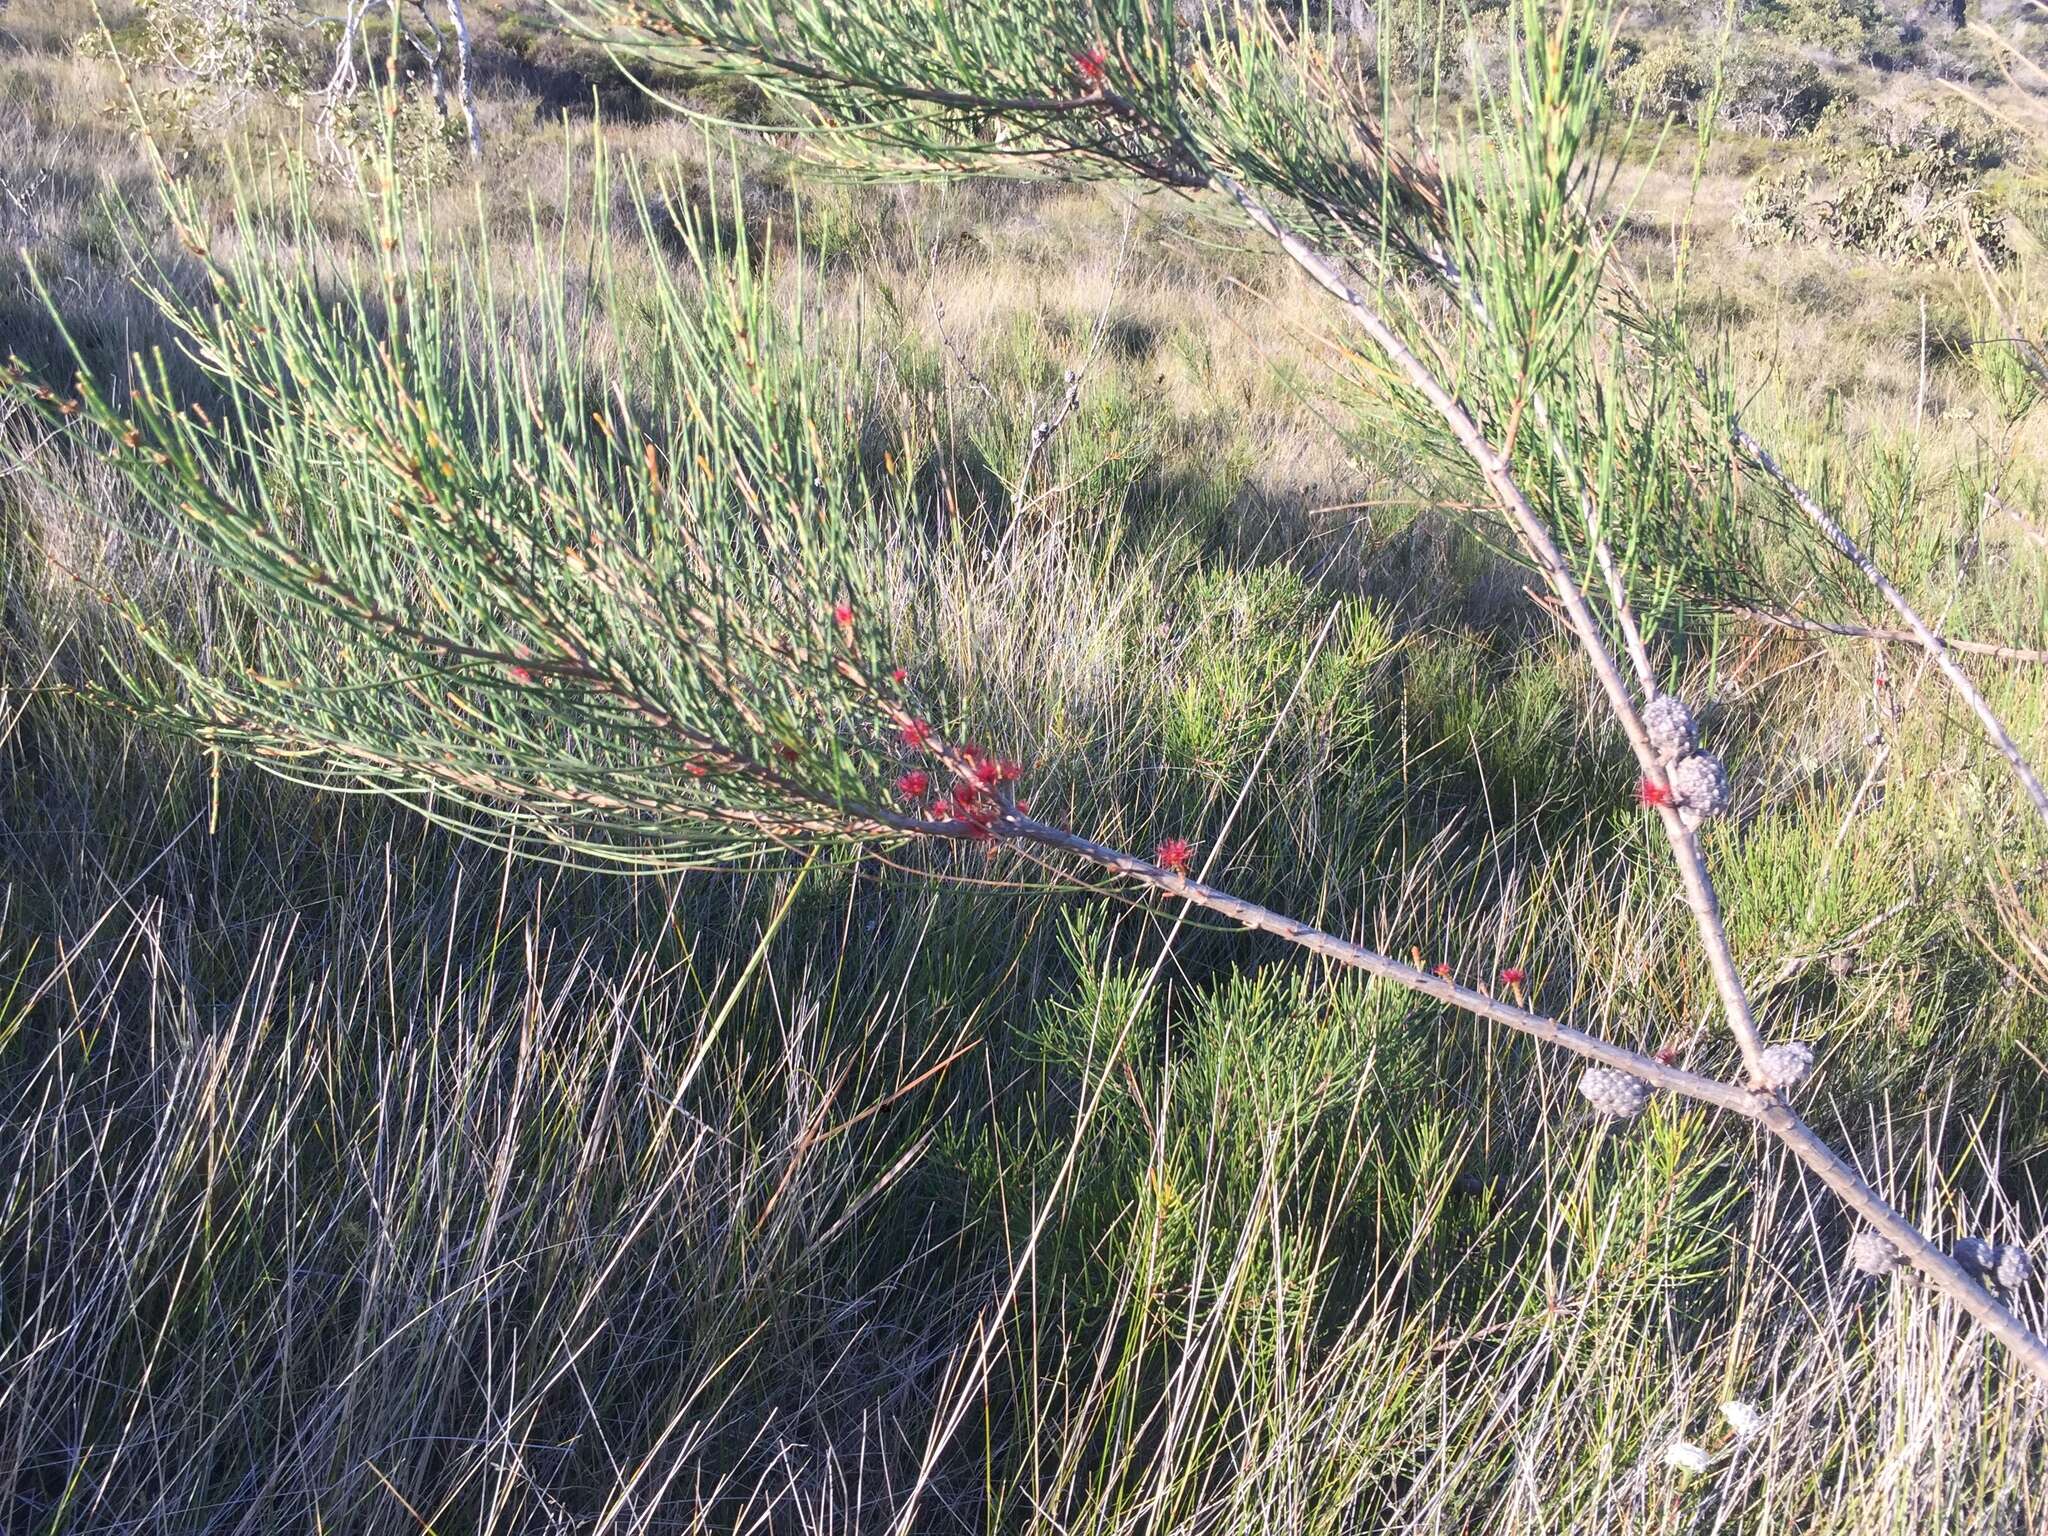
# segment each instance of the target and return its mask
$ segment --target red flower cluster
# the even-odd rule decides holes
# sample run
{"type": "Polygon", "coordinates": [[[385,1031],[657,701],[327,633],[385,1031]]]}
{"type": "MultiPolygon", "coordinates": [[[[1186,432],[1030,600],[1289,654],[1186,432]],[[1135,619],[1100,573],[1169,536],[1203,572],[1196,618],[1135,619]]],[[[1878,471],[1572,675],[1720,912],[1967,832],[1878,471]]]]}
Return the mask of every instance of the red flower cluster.
{"type": "Polygon", "coordinates": [[[849,602],[841,601],[836,604],[833,610],[833,618],[836,625],[842,629],[851,629],[854,621],[854,611],[849,602]]]}
{"type": "Polygon", "coordinates": [[[1500,970],[1500,980],[1503,985],[1512,986],[1521,986],[1527,981],[1526,973],[1522,968],[1510,966],[1500,970]]]}
{"type": "Polygon", "coordinates": [[[960,756],[967,768],[972,783],[982,788],[992,788],[998,784],[1017,781],[1021,774],[1021,768],[1013,761],[991,757],[979,747],[970,744],[960,748],[960,756]]]}
{"type": "Polygon", "coordinates": [[[1154,861],[1159,867],[1184,876],[1189,873],[1194,847],[1190,841],[1181,837],[1169,837],[1160,843],[1154,852],[1154,861]]]}
{"type": "Polygon", "coordinates": [[[1442,979],[1449,979],[1451,975],[1451,968],[1448,962],[1438,962],[1432,969],[1432,974],[1442,979]]]}
{"type": "Polygon", "coordinates": [[[1074,63],[1083,80],[1089,87],[1099,89],[1105,81],[1107,59],[1103,48],[1098,45],[1076,53],[1073,57],[1074,63]]]}
{"type": "Polygon", "coordinates": [[[1669,788],[1646,777],[1640,781],[1638,792],[1639,802],[1646,807],[1670,806],[1676,802],[1669,788]]]}
{"type": "Polygon", "coordinates": [[[974,841],[986,841],[992,838],[994,825],[1001,808],[992,801],[978,796],[969,784],[963,783],[957,786],[953,798],[942,797],[933,803],[930,812],[932,819],[939,821],[958,821],[965,824],[965,836],[974,841]]]}
{"type": "Polygon", "coordinates": [[[907,670],[899,666],[893,669],[890,674],[891,681],[899,685],[903,684],[907,678],[907,670]]]}
{"type": "MultiPolygon", "coordinates": [[[[959,746],[951,761],[956,775],[951,791],[931,802],[925,814],[934,822],[965,823],[961,835],[975,841],[989,841],[1006,808],[995,792],[999,786],[1019,780],[1022,768],[1013,761],[993,756],[975,744],[959,746]]],[[[907,770],[895,780],[895,787],[907,800],[918,801],[932,788],[932,775],[919,768],[907,770]]],[[[900,731],[901,744],[913,751],[932,750],[937,739],[926,721],[912,718],[900,731]]],[[[900,669],[893,675],[900,680],[903,674],[900,669]]]]}
{"type": "Polygon", "coordinates": [[[533,670],[524,666],[514,665],[507,668],[507,674],[514,682],[522,685],[531,686],[537,682],[537,675],[533,670]]]}

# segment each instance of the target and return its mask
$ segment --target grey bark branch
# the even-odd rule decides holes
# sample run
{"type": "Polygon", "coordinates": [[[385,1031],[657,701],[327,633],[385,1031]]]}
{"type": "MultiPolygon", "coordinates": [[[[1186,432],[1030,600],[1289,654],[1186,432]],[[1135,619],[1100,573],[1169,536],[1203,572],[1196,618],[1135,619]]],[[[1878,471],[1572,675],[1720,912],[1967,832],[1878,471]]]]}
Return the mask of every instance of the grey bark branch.
{"type": "MultiPolygon", "coordinates": [[[[1747,1089],[1686,1073],[1680,1087],[1661,1062],[1653,1075],[1636,1053],[1470,991],[1125,855],[1064,834],[1064,847],[1116,871],[1405,986],[1761,1123],[1848,1206],[1889,1240],[1916,1270],[2004,1342],[2041,1381],[2048,1384],[2048,1348],[2013,1314],[1890,1205],[1775,1093],[1756,1086],[1747,1089]]],[[[1626,682],[1583,593],[1504,460],[1466,410],[1334,265],[1285,227],[1238,183],[1219,176],[1217,186],[1313,280],[1334,298],[1441,419],[1482,475],[1562,607],[1647,779],[1664,786],[1666,778],[1626,682]]],[[[1754,1014],[1722,923],[1716,894],[1696,840],[1672,805],[1658,806],[1730,1027],[1755,1085],[1764,1081],[1754,1014]]],[[[1898,598],[1895,603],[1942,665],[1940,642],[1898,598]]],[[[1889,593],[1889,584],[1836,528],[1836,543],[1889,593]]],[[[1753,438],[1743,445],[1776,472],[1753,438]]],[[[1045,842],[1035,823],[1016,831],[1045,842]]],[[[2015,748],[2009,755],[2029,779],[2015,748]]],[[[1807,512],[1834,527],[1815,506],[1807,512]]],[[[1958,673],[1968,697],[1976,693],[1958,673]]]]}
{"type": "Polygon", "coordinates": [[[353,89],[356,77],[354,54],[362,25],[374,0],[351,0],[346,12],[343,29],[336,49],[335,65],[324,91],[330,105],[353,89]]]}
{"type": "MultiPolygon", "coordinates": [[[[445,81],[441,67],[442,39],[425,0],[415,1],[434,43],[431,49],[402,25],[402,0],[348,0],[333,69],[323,91],[323,113],[330,136],[342,100],[356,89],[358,79],[355,56],[369,12],[381,3],[391,12],[404,37],[425,62],[440,116],[447,116],[445,81]]],[[[481,134],[474,103],[471,37],[461,0],[448,0],[450,19],[456,39],[457,93],[463,115],[470,158],[473,163],[481,160],[481,134]]]]}
{"type": "MultiPolygon", "coordinates": [[[[1284,227],[1239,184],[1225,179],[1220,183],[1256,225],[1277,241],[1296,265],[1340,302],[1352,318],[1438,414],[1485,479],[1497,502],[1515,525],[1529,555],[1561,604],[1617,720],[1621,723],[1644,777],[1659,786],[1667,784],[1665,770],[1600,626],[1550,534],[1515,481],[1508,463],[1486,438],[1471,416],[1371,305],[1367,304],[1335,266],[1284,227]]],[[[1671,804],[1657,807],[1678,868],[1685,897],[1699,930],[1727,1022],[1754,1080],[1762,1081],[1761,1041],[1696,839],[1671,804]]]]}
{"type": "Polygon", "coordinates": [[[463,114],[471,162],[478,163],[481,159],[481,134],[475,110],[471,71],[472,55],[471,38],[461,0],[447,0],[453,30],[456,34],[458,69],[458,95],[463,114]]]}
{"type": "Polygon", "coordinates": [[[1012,812],[998,824],[1001,834],[1074,856],[1166,895],[1178,897],[1253,930],[1269,933],[1332,962],[1382,978],[1446,1005],[1498,1023],[1592,1061],[1625,1070],[1662,1089],[1752,1120],[1769,1132],[1858,1216],[1886,1237],[1922,1275],[2007,1346],[2042,1381],[2048,1384],[2048,1348],[2009,1310],[1884,1199],[1777,1094],[1715,1079],[1680,1068],[1440,977],[1230,893],[1052,825],[1012,812]]]}
{"type": "Polygon", "coordinates": [[[445,119],[447,115],[447,101],[445,73],[442,67],[444,44],[441,32],[424,0],[416,0],[421,18],[434,45],[431,50],[409,32],[406,37],[427,67],[438,115],[445,119]]]}

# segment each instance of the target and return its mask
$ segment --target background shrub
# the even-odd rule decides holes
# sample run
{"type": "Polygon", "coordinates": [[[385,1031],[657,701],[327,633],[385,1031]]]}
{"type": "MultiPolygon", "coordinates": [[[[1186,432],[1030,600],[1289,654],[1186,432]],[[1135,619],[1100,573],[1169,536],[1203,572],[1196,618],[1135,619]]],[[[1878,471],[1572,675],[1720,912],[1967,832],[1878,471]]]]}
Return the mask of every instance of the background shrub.
{"type": "Polygon", "coordinates": [[[1723,121],[1737,130],[1780,140],[1812,130],[1835,92],[1815,63],[1785,46],[1766,40],[1744,40],[1731,50],[1724,65],[1720,111],[1723,121]]]}
{"type": "Polygon", "coordinates": [[[1696,48],[1675,42],[1658,45],[1642,54],[1616,74],[1612,88],[1615,99],[1625,107],[1653,119],[1672,117],[1689,122],[1712,86],[1711,68],[1696,48]]]}
{"type": "Polygon", "coordinates": [[[1903,34],[1874,0],[1751,0],[1743,15],[1762,29],[1780,34],[1792,42],[1824,50],[1841,58],[1877,63],[1892,61],[1899,51],[1903,34]]]}

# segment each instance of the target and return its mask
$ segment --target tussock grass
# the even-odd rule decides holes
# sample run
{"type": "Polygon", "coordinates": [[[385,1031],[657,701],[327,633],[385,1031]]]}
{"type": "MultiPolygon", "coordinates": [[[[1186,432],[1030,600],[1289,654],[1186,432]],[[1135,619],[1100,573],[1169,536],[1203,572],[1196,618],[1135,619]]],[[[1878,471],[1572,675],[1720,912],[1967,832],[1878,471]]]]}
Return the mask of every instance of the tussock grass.
{"type": "MultiPolygon", "coordinates": [[[[916,879],[876,861],[633,881],[513,867],[365,800],[323,798],[142,736],[60,690],[135,661],[77,581],[144,590],[198,633],[218,616],[203,572],[110,538],[85,509],[122,493],[72,444],[14,437],[35,468],[0,480],[6,611],[0,710],[0,1498],[9,1529],[419,1531],[2030,1530],[2044,1503],[2041,1401],[1945,1308],[1841,1273],[1836,1210],[1745,1133],[1670,1105],[1619,1137],[1594,1125],[1555,1061],[1385,988],[1325,974],[1259,940],[1058,886],[1029,861],[962,853],[916,879]],[[1762,1434],[1736,1442],[1718,1412],[1734,1396],[1765,1410],[1762,1434]],[[1704,1477],[1663,1464],[1675,1436],[1711,1451],[1704,1477]]],[[[1125,211],[1093,196],[1010,198],[971,188],[870,198],[828,188],[810,245],[747,222],[782,279],[807,260],[816,334],[864,379],[869,451],[912,454],[922,507],[888,549],[888,594],[914,666],[955,678],[980,730],[1034,763],[1033,797],[1113,841],[1209,836],[1265,751],[1220,864],[1232,885],[1478,982],[1516,965],[1545,1006],[1706,1069],[1726,1066],[1707,984],[1582,667],[1502,566],[1420,500],[1405,444],[1352,434],[1342,459],[1285,374],[1317,369],[1307,295],[1274,271],[1202,290],[1175,267],[1107,261],[1125,211]],[[1102,350],[1025,506],[995,496],[1105,313],[1127,339],[1102,350]]],[[[1868,647],[1810,644],[1698,617],[1687,631],[1689,677],[1744,796],[1710,847],[1738,950],[1773,1029],[1821,1048],[1812,1115],[1935,1232],[2030,1240],[2040,1231],[2048,976],[2037,846],[1965,722],[1897,651],[1874,695],[1868,647]]],[[[1893,307],[1833,326],[1747,288],[1731,343],[1760,366],[1752,419],[1843,491],[1859,529],[1960,628],[2026,642],[2048,572],[2040,546],[1979,514],[1987,474],[2038,517],[2038,410],[1989,432],[1997,380],[1934,352],[1943,409],[1900,396],[1893,307]],[[1827,413],[1783,361],[1827,334],[1847,379],[1827,413]]],[[[1979,672],[2016,736],[2048,750],[2048,697],[2025,669],[1979,672]]],[[[341,280],[367,255],[337,190],[323,258],[341,280]]],[[[593,316],[593,355],[633,356],[631,314],[593,316]]],[[[660,156],[701,152],[671,126],[612,130],[660,156]]],[[[582,149],[541,137],[546,173],[575,189],[582,149]]],[[[538,216],[543,239],[588,233],[567,194],[538,216]]],[[[528,229],[490,193],[485,224],[515,251],[528,229]]]]}

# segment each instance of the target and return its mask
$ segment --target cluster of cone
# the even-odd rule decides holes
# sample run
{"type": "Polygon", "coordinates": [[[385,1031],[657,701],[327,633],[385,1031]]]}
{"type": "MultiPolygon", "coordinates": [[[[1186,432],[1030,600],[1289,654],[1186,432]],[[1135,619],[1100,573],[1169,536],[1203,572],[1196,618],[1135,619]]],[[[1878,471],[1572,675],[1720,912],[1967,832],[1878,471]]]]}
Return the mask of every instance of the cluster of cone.
{"type": "MultiPolygon", "coordinates": [[[[1580,1077],[1579,1090],[1599,1113],[1615,1120],[1633,1119],[1646,1107],[1652,1090],[1647,1082],[1624,1070],[1591,1066],[1580,1077]]],[[[1773,1091],[1784,1091],[1796,1087],[1811,1075],[1816,1061],[1812,1047],[1803,1042],[1791,1041],[1771,1045],[1760,1054],[1760,1086],[1773,1091]]]]}
{"type": "MultiPolygon", "coordinates": [[[[1676,807],[1687,828],[1696,829],[1703,821],[1724,814],[1730,802],[1730,783],[1724,766],[1716,756],[1698,749],[1695,722],[1683,702],[1674,696],[1662,693],[1650,699],[1642,716],[1653,748],[1665,768],[1669,787],[1668,802],[1676,807]]],[[[1664,803],[1665,797],[1646,780],[1643,797],[1650,803],[1664,803]]]]}
{"type": "MultiPolygon", "coordinates": [[[[1720,759],[1698,749],[1695,723],[1682,701],[1661,693],[1650,700],[1643,717],[1652,746],[1666,769],[1668,795],[1646,778],[1642,792],[1646,804],[1673,804],[1689,829],[1726,811],[1730,798],[1729,779],[1720,759]]],[[[1952,1255],[1959,1265],[1983,1283],[2013,1290],[2029,1282],[2034,1276],[2034,1264],[2023,1245],[1998,1245],[1985,1238],[1967,1237],[1956,1242],[1952,1255]]],[[[1598,1113],[1616,1120],[1634,1119],[1648,1105],[1650,1084],[1626,1071],[1592,1066],[1580,1076],[1580,1091],[1598,1113]]],[[[1806,1080],[1816,1065],[1812,1047],[1802,1042],[1782,1042],[1766,1048],[1759,1057],[1758,1086],[1771,1091],[1787,1091],[1806,1080]]],[[[1851,1239],[1846,1256],[1851,1268],[1869,1275],[1887,1275],[1903,1260],[1899,1249],[1878,1230],[1864,1229],[1851,1239]]]]}
{"type": "MultiPolygon", "coordinates": [[[[1957,1240],[1950,1255],[1979,1282],[2012,1291],[2028,1283],[2034,1276],[2034,1263],[2024,1246],[2017,1244],[1999,1245],[1986,1238],[1971,1236],[1957,1240]]],[[[1874,1228],[1859,1231],[1848,1245],[1847,1258],[1852,1269],[1878,1277],[1890,1273],[1902,1261],[1902,1253],[1892,1242],[1874,1228]]]]}

